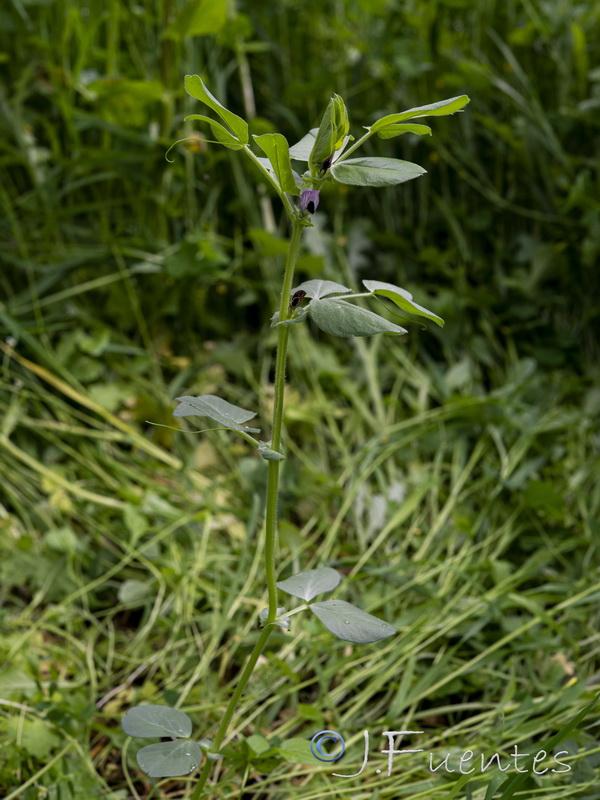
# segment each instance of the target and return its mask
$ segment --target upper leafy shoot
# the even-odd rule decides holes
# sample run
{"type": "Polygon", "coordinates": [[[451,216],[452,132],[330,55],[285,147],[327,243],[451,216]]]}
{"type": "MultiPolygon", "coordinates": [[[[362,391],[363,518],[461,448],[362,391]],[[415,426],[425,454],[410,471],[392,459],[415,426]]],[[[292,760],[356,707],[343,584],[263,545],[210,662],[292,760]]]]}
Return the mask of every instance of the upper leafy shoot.
{"type": "Polygon", "coordinates": [[[316,176],[320,173],[328,170],[334,155],[343,145],[349,130],[349,122],[347,109],[340,95],[334,94],[328,104],[316,134],[313,146],[308,158],[308,164],[311,175],[316,176]]]}

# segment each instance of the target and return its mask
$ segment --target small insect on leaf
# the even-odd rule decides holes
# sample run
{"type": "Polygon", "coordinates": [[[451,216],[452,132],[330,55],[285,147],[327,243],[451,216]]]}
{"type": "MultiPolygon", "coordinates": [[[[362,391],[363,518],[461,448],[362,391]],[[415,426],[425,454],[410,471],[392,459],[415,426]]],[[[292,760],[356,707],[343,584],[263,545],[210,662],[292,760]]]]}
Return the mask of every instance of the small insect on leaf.
{"type": "Polygon", "coordinates": [[[306,291],[302,290],[297,290],[294,294],[290,302],[290,308],[295,309],[302,301],[306,295],[306,291]]]}
{"type": "Polygon", "coordinates": [[[332,154],[322,162],[320,169],[321,173],[325,173],[330,169],[333,158],[333,154],[332,154]]]}

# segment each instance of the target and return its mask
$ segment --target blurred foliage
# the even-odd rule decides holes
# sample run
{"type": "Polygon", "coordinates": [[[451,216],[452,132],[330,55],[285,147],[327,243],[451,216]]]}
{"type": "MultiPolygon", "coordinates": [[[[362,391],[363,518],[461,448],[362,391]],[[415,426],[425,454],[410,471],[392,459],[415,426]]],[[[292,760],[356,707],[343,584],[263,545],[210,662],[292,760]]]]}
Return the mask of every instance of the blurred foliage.
{"type": "MultiPolygon", "coordinates": [[[[430,174],[402,188],[375,192],[334,187],[322,204],[324,225],[352,261],[358,255],[352,231],[362,232],[359,263],[350,264],[353,277],[376,274],[433,292],[451,324],[438,338],[454,357],[474,336],[485,339],[491,327],[504,350],[510,345],[544,365],[584,369],[598,354],[597,262],[600,252],[600,191],[598,187],[600,76],[596,63],[600,12],[594,4],[448,1],[423,6],[413,1],[339,2],[326,9],[318,2],[245,3],[142,3],[134,5],[51,2],[9,3],[0,13],[4,39],[1,71],[6,89],[2,92],[3,258],[14,268],[1,279],[17,323],[31,324],[33,307],[57,286],[76,288],[92,277],[115,275],[76,306],[75,317],[101,304],[129,335],[137,322],[123,305],[122,279],[114,274],[115,256],[135,273],[132,283],[149,328],[162,327],[166,345],[179,350],[186,337],[229,339],[240,326],[256,333],[268,315],[254,313],[273,277],[272,268],[256,269],[263,253],[249,238],[249,230],[262,224],[253,177],[233,154],[196,138],[176,149],[172,165],[164,161],[165,148],[179,135],[201,136],[181,121],[196,105],[183,91],[183,73],[200,72],[218,97],[254,118],[254,131],[279,129],[293,142],[315,123],[333,89],[347,98],[356,132],[378,114],[465,92],[473,101],[461,118],[435,121],[434,137],[370,142],[372,150],[423,162],[430,174]],[[30,294],[35,276],[37,299],[30,294]]],[[[331,252],[329,263],[319,261],[308,270],[339,274],[338,256],[331,252]]],[[[61,306],[54,303],[42,313],[48,327],[61,306]]],[[[494,357],[488,347],[472,354],[483,365],[494,357]]]]}

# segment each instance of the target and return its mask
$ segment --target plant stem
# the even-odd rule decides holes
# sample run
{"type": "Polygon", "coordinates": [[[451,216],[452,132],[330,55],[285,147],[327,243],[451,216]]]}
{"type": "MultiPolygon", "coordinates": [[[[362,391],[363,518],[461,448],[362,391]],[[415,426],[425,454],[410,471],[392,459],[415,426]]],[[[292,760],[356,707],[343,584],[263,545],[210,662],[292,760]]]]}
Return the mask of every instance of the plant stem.
{"type": "MultiPolygon", "coordinates": [[[[275,552],[277,541],[277,508],[279,485],[280,461],[268,461],[268,472],[265,527],[265,563],[269,601],[268,622],[274,622],[277,617],[277,597],[275,559],[275,552]]],[[[274,388],[274,400],[271,447],[279,453],[280,449],[283,421],[285,374],[289,329],[289,325],[279,325],[274,388]]],[[[290,313],[290,294],[292,287],[295,264],[298,255],[302,230],[302,224],[293,219],[293,229],[288,251],[280,304],[280,321],[288,320],[290,313]]]]}
{"type": "MultiPolygon", "coordinates": [[[[213,743],[214,752],[218,752],[241,696],[259,658],[270,634],[274,630],[277,616],[277,596],[275,558],[277,543],[277,511],[279,488],[279,474],[280,461],[268,461],[268,472],[265,523],[265,564],[269,601],[269,612],[267,622],[258,639],[230,700],[213,743]]],[[[279,324],[274,387],[274,402],[272,428],[272,448],[280,452],[283,422],[285,377],[289,326],[279,324]]],[[[290,315],[290,295],[293,282],[295,265],[299,252],[303,223],[294,216],[290,215],[293,227],[289,245],[283,282],[279,312],[281,321],[287,320],[290,315]]],[[[212,762],[207,757],[192,796],[190,800],[199,800],[211,769],[212,762]]]]}
{"type": "Polygon", "coordinates": [[[373,135],[370,131],[366,131],[368,132],[359,139],[347,150],[336,160],[336,163],[340,163],[346,159],[369,138],[373,135]]]}
{"type": "Polygon", "coordinates": [[[295,225],[295,210],[293,205],[286,194],[281,188],[278,183],[268,170],[263,166],[256,155],[251,150],[248,145],[245,145],[244,151],[270,183],[276,191],[282,201],[283,204],[288,215],[295,225]]]}
{"type": "MultiPolygon", "coordinates": [[[[230,700],[213,743],[213,751],[218,752],[224,738],[238,702],[260,656],[270,634],[275,626],[271,625],[267,625],[262,631],[257,641],[250,657],[244,669],[234,692],[230,700]]],[[[200,774],[198,782],[192,795],[191,800],[198,800],[201,796],[213,762],[210,759],[206,758],[203,769],[200,774]]]]}

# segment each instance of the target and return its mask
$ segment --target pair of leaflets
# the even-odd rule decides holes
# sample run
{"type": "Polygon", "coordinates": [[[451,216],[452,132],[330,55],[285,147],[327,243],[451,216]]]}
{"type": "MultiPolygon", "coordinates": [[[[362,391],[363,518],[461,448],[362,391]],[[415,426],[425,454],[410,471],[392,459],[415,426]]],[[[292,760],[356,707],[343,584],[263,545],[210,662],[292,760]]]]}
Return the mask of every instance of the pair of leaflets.
{"type": "MultiPolygon", "coordinates": [[[[401,287],[385,282],[374,280],[363,280],[362,282],[367,291],[355,294],[347,287],[330,280],[315,279],[304,282],[292,290],[293,294],[301,290],[310,301],[308,307],[302,309],[302,319],[309,313],[315,324],[324,332],[343,338],[368,336],[380,333],[400,335],[407,333],[406,329],[369,310],[349,302],[358,297],[384,297],[390,300],[404,312],[427,318],[442,327],[444,323],[443,319],[414,301],[411,293],[401,287]]],[[[273,324],[287,324],[274,319],[273,324]]],[[[302,321],[293,317],[289,322],[302,321]]]]}
{"type": "Polygon", "coordinates": [[[325,567],[301,572],[283,581],[278,582],[277,586],[286,593],[304,600],[308,603],[308,607],[330,632],[340,639],[358,644],[372,643],[388,637],[398,632],[393,626],[347,602],[338,600],[331,600],[312,603],[312,599],[319,594],[331,591],[339,585],[342,576],[335,569],[325,567]]]}
{"type": "MultiPolygon", "coordinates": [[[[185,87],[188,94],[207,105],[221,118],[222,123],[204,115],[194,114],[187,116],[185,120],[198,120],[209,124],[216,141],[229,149],[240,150],[249,143],[249,131],[247,122],[227,109],[212,95],[198,75],[187,75],[185,79],[185,87]]],[[[288,143],[284,136],[278,133],[269,133],[261,135],[253,135],[253,139],[268,158],[259,159],[276,181],[284,192],[294,195],[300,195],[300,178],[292,171],[288,143]]]]}
{"type": "Polygon", "coordinates": [[[125,733],[135,738],[169,738],[170,740],[142,747],[137,754],[137,760],[140,767],[146,774],[153,778],[174,777],[189,774],[201,764],[203,750],[209,758],[214,759],[222,757],[209,751],[213,743],[207,738],[197,742],[191,740],[192,722],[187,714],[167,706],[153,705],[141,705],[128,710],[120,723],[125,733]]]}

